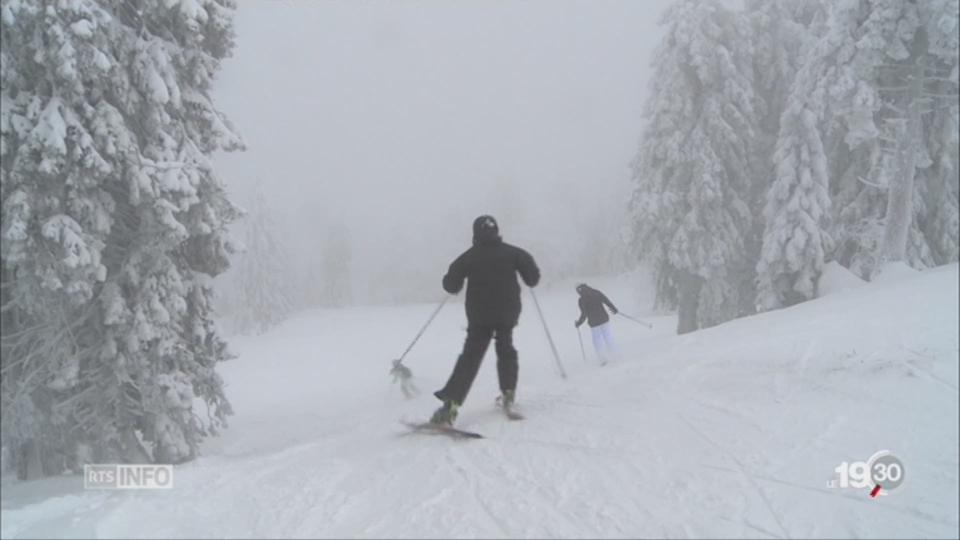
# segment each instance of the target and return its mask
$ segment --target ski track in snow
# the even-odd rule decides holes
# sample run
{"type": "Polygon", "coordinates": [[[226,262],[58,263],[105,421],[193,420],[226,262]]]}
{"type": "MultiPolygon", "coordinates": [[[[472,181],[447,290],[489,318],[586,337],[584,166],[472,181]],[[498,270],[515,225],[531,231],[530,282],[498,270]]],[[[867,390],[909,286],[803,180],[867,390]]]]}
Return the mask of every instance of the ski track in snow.
{"type": "MultiPolygon", "coordinates": [[[[547,291],[539,297],[570,379],[560,380],[536,313],[526,309],[515,338],[522,358],[518,406],[527,420],[510,422],[493,405],[497,390],[492,347],[456,425],[487,437],[476,441],[410,434],[397,420],[424,419],[438,404],[429,392],[443,384],[462,341],[462,304],[452,301],[407,360],[424,394],[406,401],[386,377],[390,359],[432,307],[366,308],[301,314],[265,336],[234,340],[239,358],[222,370],[237,414],[221,437],[206,442],[202,458],[176,468],[174,490],[147,492],[83,492],[79,477],[66,477],[3,485],[2,538],[55,537],[319,537],[462,538],[495,537],[629,538],[740,537],[750,538],[958,536],[957,264],[894,282],[867,285],[786,310],[740,320],[689,335],[672,336],[673,317],[651,317],[653,332],[619,318],[613,323],[624,357],[608,366],[598,367],[587,342],[588,362],[583,362],[576,337],[562,323],[577,314],[571,293],[547,291]],[[879,449],[889,449],[905,463],[907,479],[895,493],[872,501],[863,490],[833,490],[826,486],[839,462],[864,460],[879,449]]],[[[629,308],[626,284],[612,279],[599,287],[629,308]]]]}

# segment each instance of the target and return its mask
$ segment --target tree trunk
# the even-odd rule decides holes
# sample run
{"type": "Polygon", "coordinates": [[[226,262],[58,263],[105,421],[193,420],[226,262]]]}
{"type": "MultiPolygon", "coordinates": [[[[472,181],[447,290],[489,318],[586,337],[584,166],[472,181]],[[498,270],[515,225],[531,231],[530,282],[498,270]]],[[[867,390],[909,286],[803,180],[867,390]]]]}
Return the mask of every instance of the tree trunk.
{"type": "Polygon", "coordinates": [[[23,442],[19,442],[16,446],[16,462],[17,476],[19,480],[23,480],[34,479],[42,477],[44,472],[41,460],[39,445],[37,444],[36,440],[32,438],[23,442]]]}
{"type": "Polygon", "coordinates": [[[679,279],[678,287],[679,291],[678,314],[678,321],[677,334],[685,334],[699,329],[698,313],[698,309],[700,294],[703,284],[703,278],[685,271],[678,272],[679,279]]]}
{"type": "Polygon", "coordinates": [[[915,46],[917,51],[916,60],[912,69],[904,102],[907,117],[901,120],[896,131],[896,173],[889,183],[884,236],[884,263],[906,260],[906,246],[913,219],[913,199],[916,167],[919,151],[918,145],[923,144],[922,133],[921,103],[924,90],[923,85],[927,44],[924,31],[919,29],[915,46]]]}

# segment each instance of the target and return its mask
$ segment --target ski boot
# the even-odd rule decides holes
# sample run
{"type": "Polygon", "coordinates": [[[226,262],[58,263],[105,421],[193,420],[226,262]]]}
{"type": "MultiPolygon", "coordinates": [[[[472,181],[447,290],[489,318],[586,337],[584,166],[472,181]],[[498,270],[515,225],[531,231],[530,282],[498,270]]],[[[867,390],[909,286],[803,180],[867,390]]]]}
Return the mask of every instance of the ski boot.
{"type": "Polygon", "coordinates": [[[451,400],[446,400],[442,406],[434,412],[431,418],[430,423],[435,425],[452,427],[458,413],[459,404],[451,400]]]}
{"type": "Polygon", "coordinates": [[[520,420],[524,418],[522,414],[514,409],[515,397],[515,390],[503,390],[501,395],[496,398],[497,405],[510,420],[520,420]]]}

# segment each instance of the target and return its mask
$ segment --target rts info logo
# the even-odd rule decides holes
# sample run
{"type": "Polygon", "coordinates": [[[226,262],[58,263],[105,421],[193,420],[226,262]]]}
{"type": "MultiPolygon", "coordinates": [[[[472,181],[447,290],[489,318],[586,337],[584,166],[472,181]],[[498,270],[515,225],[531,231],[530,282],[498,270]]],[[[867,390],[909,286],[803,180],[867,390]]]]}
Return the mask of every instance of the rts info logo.
{"type": "Polygon", "coordinates": [[[115,464],[84,465],[84,489],[108,489],[112,490],[145,489],[173,489],[173,465],[137,465],[115,464]]]}

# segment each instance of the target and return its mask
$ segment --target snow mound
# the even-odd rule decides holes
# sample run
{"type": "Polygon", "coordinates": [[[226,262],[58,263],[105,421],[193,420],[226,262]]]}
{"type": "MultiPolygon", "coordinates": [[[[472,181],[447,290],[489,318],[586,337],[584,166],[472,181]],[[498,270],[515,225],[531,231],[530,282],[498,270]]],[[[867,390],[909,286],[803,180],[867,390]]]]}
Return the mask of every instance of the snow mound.
{"type": "Polygon", "coordinates": [[[818,293],[821,297],[857,288],[863,286],[866,282],[836,261],[833,261],[826,264],[818,284],[818,293]]]}

